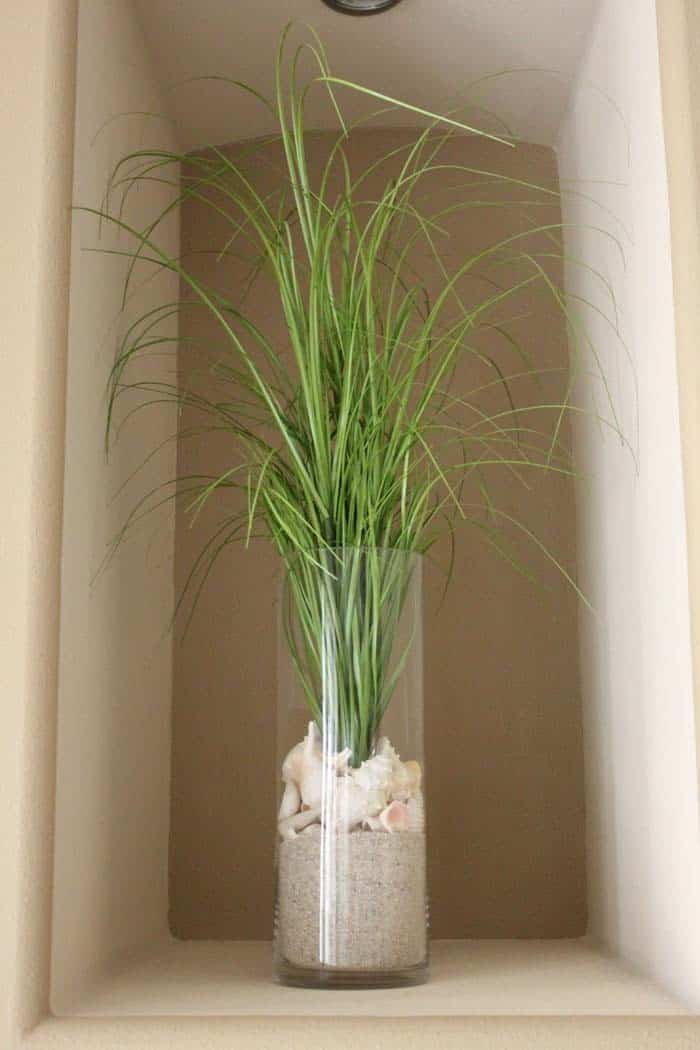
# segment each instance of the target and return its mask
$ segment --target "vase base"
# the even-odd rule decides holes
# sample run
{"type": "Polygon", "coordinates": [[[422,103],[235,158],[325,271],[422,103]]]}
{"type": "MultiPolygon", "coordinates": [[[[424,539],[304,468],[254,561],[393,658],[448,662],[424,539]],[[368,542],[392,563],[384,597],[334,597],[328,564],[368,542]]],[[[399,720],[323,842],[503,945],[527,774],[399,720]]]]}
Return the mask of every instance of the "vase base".
{"type": "Polygon", "coordinates": [[[295,966],[283,960],[277,964],[275,976],[278,983],[292,987],[314,989],[332,989],[336,990],[410,987],[425,983],[428,979],[428,962],[399,969],[379,970],[344,969],[331,967],[305,968],[295,966]]]}

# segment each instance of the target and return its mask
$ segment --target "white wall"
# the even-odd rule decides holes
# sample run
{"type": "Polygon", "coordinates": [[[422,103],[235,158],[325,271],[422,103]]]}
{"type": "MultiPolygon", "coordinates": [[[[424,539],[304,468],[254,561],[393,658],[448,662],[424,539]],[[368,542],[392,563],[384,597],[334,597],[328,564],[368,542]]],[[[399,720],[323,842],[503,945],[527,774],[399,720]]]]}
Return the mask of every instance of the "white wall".
{"type": "MultiPolygon", "coordinates": [[[[615,288],[621,331],[633,363],[611,327],[592,308],[572,303],[599,347],[623,431],[638,453],[638,471],[613,431],[579,420],[575,436],[578,464],[594,477],[578,486],[578,542],[582,583],[597,611],[582,618],[581,661],[583,671],[587,780],[589,909],[593,934],[696,1007],[700,1007],[700,859],[684,498],[680,442],[668,204],[656,33],[656,6],[652,0],[603,0],[560,136],[560,173],[572,192],[565,200],[565,222],[578,226],[568,230],[567,252],[599,269],[615,288]],[[624,267],[616,243],[584,225],[600,227],[619,238],[627,259],[624,267]],[[595,204],[575,194],[591,194],[595,204]]],[[[571,261],[567,268],[567,289],[612,314],[602,283],[571,261]]],[[[582,403],[610,417],[601,383],[588,373],[579,381],[582,403]]]]}
{"type": "MultiPolygon", "coordinates": [[[[226,84],[191,80],[216,74],[246,82],[267,96],[272,92],[274,60],[279,36],[291,18],[299,24],[294,40],[310,39],[301,27],[311,24],[320,35],[335,74],[427,108],[442,111],[458,106],[487,107],[519,136],[531,142],[553,144],[596,0],[444,0],[439,5],[429,0],[406,0],[376,17],[348,17],[315,0],[135,0],[171,99],[181,141],[189,148],[268,134],[277,130],[260,102],[226,84]],[[493,72],[510,73],[493,79],[493,72]]],[[[335,117],[323,90],[315,90],[308,99],[307,124],[313,127],[335,127],[335,117]]],[[[350,122],[377,109],[378,104],[349,91],[340,91],[343,109],[350,122]]],[[[398,113],[385,115],[380,123],[414,125],[415,115],[398,113]]],[[[471,109],[464,118],[483,122],[484,113],[471,109]]]]}
{"type": "MultiPolygon", "coordinates": [[[[65,491],[62,569],[57,792],[53,933],[52,1002],[57,1013],[69,1006],[86,975],[96,976],[116,955],[166,930],[171,672],[171,640],[167,633],[173,602],[173,509],[142,526],[101,576],[94,578],[113,539],[136,499],[134,490],[116,496],[122,481],[158,443],[174,432],[172,409],[149,411],[125,431],[106,466],[104,447],[105,389],[116,343],[126,324],[119,314],[126,259],[87,251],[96,247],[120,250],[130,247],[127,237],[78,210],[73,218],[67,395],[65,491]]],[[[124,154],[145,144],[173,148],[169,123],[135,114],[162,112],[162,102],[144,42],[129,1],[83,0],[79,10],[74,202],[98,208],[113,166],[124,154]]],[[[147,266],[136,272],[135,293],[129,312],[134,317],[159,302],[178,299],[177,281],[153,279],[147,266]]],[[[170,199],[170,191],[155,184],[132,193],[124,218],[133,224],[147,221],[170,199]]],[[[175,445],[170,443],[138,476],[139,494],[174,475],[175,445]]],[[[177,252],[177,217],[164,228],[161,244],[177,252]]],[[[164,358],[162,368],[173,374],[175,358],[164,358]]]]}

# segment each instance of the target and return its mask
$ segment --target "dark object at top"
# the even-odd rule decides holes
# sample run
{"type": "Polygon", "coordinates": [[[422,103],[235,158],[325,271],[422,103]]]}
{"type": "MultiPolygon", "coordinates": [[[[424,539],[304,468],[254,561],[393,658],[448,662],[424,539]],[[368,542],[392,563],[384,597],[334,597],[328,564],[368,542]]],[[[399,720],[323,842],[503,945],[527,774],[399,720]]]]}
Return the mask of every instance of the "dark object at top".
{"type": "Polygon", "coordinates": [[[348,14],[357,15],[367,15],[379,13],[397,4],[400,0],[323,0],[327,5],[337,11],[348,14]]]}

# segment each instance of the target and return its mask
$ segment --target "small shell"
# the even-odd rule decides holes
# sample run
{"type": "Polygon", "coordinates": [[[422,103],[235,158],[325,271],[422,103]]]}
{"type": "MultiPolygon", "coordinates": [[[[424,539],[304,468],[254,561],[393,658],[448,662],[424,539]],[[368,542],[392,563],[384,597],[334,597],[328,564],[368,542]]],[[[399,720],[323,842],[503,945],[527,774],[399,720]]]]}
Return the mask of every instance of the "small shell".
{"type": "Polygon", "coordinates": [[[378,831],[382,832],[386,830],[379,817],[373,816],[366,816],[362,823],[362,828],[372,831],[378,831]]]}
{"type": "Polygon", "coordinates": [[[420,788],[421,780],[421,768],[418,762],[410,760],[404,763],[399,761],[394,765],[393,776],[390,791],[391,798],[406,802],[420,788]]]}
{"type": "Polygon", "coordinates": [[[297,783],[301,773],[301,766],[304,747],[303,741],[293,747],[288,753],[283,761],[281,770],[282,778],[285,783],[293,782],[297,783]]]}
{"type": "Polygon", "coordinates": [[[320,815],[320,810],[309,810],[297,813],[284,819],[279,821],[278,828],[282,839],[287,841],[295,838],[297,833],[302,831],[310,825],[319,821],[320,815]]]}
{"type": "Polygon", "coordinates": [[[365,817],[369,815],[369,799],[367,790],[350,778],[345,778],[342,782],[342,787],[336,792],[337,807],[336,825],[341,829],[349,830],[354,827],[361,824],[365,817]]]}
{"type": "Polygon", "coordinates": [[[334,769],[339,775],[343,775],[347,773],[349,769],[349,763],[352,756],[352,749],[347,747],[342,751],[337,753],[331,760],[334,769]]]}
{"type": "Polygon", "coordinates": [[[304,757],[308,750],[309,746],[320,749],[320,739],[317,727],[314,722],[309,722],[306,736],[289,751],[282,764],[282,778],[286,784],[291,781],[299,785],[302,777],[304,757]]]}
{"type": "Polygon", "coordinates": [[[323,780],[323,760],[321,752],[319,734],[314,722],[309,722],[308,731],[303,744],[297,778],[297,782],[303,803],[312,809],[320,807],[321,803],[323,780]]]}
{"type": "Polygon", "coordinates": [[[381,811],[386,807],[387,801],[386,792],[381,790],[371,790],[367,792],[366,811],[369,816],[378,816],[381,811]]]}
{"type": "Polygon", "coordinates": [[[320,757],[312,753],[305,760],[304,767],[299,786],[301,797],[305,806],[314,809],[320,807],[323,793],[323,763],[320,757]]]}
{"type": "Polygon", "coordinates": [[[377,742],[376,749],[376,754],[386,758],[393,764],[400,761],[400,757],[386,736],[382,736],[377,742]]]}
{"type": "Polygon", "coordinates": [[[418,791],[420,789],[422,780],[422,772],[420,764],[414,760],[409,760],[404,763],[404,767],[412,783],[414,791],[418,791]]]}
{"type": "Polygon", "coordinates": [[[365,818],[375,816],[381,811],[383,804],[383,798],[376,799],[350,776],[340,778],[336,781],[335,790],[324,799],[323,823],[341,831],[349,831],[362,825],[365,818]]]}
{"type": "Polygon", "coordinates": [[[393,773],[393,767],[390,758],[377,754],[363,762],[359,768],[351,771],[354,781],[367,790],[387,792],[391,784],[393,773]]]}
{"type": "Polygon", "coordinates": [[[420,787],[421,781],[421,769],[419,763],[413,760],[402,762],[399,755],[387,737],[382,737],[377,741],[376,756],[384,762],[391,764],[391,776],[387,788],[388,799],[406,802],[420,787]]]}
{"type": "Polygon", "coordinates": [[[383,810],[379,817],[380,822],[388,832],[403,831],[409,830],[409,811],[407,807],[404,803],[397,801],[393,801],[383,810]]]}
{"type": "Polygon", "coordinates": [[[300,793],[296,783],[289,781],[285,784],[285,789],[281,801],[278,816],[278,821],[283,820],[293,815],[299,811],[301,802],[300,793]]]}

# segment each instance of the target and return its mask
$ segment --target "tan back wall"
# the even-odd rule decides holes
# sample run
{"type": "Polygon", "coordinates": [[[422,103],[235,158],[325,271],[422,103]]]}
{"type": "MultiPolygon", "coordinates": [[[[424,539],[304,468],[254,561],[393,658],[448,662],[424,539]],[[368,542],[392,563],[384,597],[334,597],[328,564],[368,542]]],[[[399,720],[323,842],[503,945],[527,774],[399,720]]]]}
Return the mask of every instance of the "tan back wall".
{"type": "MultiPolygon", "coordinates": [[[[519,575],[483,542],[483,536],[466,522],[457,528],[454,579],[441,604],[449,543],[437,543],[425,575],[425,689],[432,933],[438,937],[548,937],[580,935],[585,929],[583,774],[575,598],[565,582],[531,543],[514,533],[514,549],[541,581],[537,586],[519,575]]],[[[173,933],[182,938],[265,938],[271,931],[276,773],[274,761],[276,636],[275,631],[276,556],[263,542],[253,542],[249,550],[234,546],[223,552],[203,591],[185,639],[176,645],[173,726],[173,772],[170,862],[170,916],[173,933]]],[[[529,489],[505,472],[492,480],[499,507],[518,516],[570,567],[574,561],[573,486],[564,477],[528,476],[529,489]]],[[[499,198],[520,202],[506,209],[476,206],[450,216],[449,264],[456,266],[464,255],[528,228],[533,221],[557,222],[559,208],[528,205],[532,194],[513,183],[504,184],[499,198]]],[[[229,236],[224,221],[199,201],[188,201],[182,215],[183,251],[200,279],[235,298],[244,278],[244,262],[215,256],[229,236]]],[[[490,320],[509,318],[509,327],[541,368],[565,368],[568,355],[563,321],[547,295],[528,289],[490,320]]],[[[475,139],[454,140],[444,159],[556,188],[556,161],[550,149],[526,144],[510,151],[475,139]]],[[[199,311],[182,313],[181,382],[200,364],[202,346],[215,354],[224,346],[216,327],[199,311]]],[[[233,453],[225,436],[180,442],[179,473],[210,474],[230,467],[233,453]]],[[[181,588],[198,553],[222,514],[211,509],[190,529],[181,506],[176,533],[176,583],[181,588]]],[[[278,183],[282,165],[278,146],[247,143],[228,148],[266,193],[278,183]]],[[[406,139],[407,131],[373,130],[352,137],[350,160],[357,169],[406,139]]],[[[247,295],[247,311],[284,347],[284,333],[274,310],[270,285],[261,279],[247,295]]],[[[431,210],[454,203],[466,177],[445,171],[431,183],[431,210]]],[[[465,358],[456,375],[456,393],[494,376],[465,358]]],[[[430,283],[436,276],[427,252],[416,252],[413,262],[430,283]]],[[[312,162],[319,165],[328,147],[328,136],[320,134],[313,139],[312,162]]],[[[563,379],[560,372],[545,383],[545,398],[560,399],[563,379]]],[[[477,186],[470,192],[474,203],[495,194],[477,186]]],[[[484,349],[501,337],[488,332],[480,336],[484,349]]],[[[505,357],[513,373],[523,368],[522,362],[505,357]]]]}

